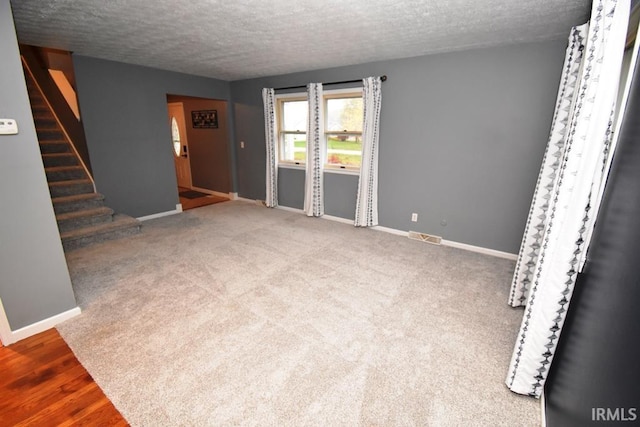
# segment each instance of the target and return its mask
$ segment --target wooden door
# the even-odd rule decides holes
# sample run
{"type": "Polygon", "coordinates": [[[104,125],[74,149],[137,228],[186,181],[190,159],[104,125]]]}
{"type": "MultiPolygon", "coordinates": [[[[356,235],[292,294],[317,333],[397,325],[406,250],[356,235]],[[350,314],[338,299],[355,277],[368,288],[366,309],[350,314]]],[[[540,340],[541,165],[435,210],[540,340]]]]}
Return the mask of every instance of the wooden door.
{"type": "Polygon", "coordinates": [[[168,103],[169,121],[171,128],[172,142],[172,146],[178,186],[191,189],[192,187],[188,144],[186,130],[184,108],[182,103],[177,102],[175,103],[168,103]]]}

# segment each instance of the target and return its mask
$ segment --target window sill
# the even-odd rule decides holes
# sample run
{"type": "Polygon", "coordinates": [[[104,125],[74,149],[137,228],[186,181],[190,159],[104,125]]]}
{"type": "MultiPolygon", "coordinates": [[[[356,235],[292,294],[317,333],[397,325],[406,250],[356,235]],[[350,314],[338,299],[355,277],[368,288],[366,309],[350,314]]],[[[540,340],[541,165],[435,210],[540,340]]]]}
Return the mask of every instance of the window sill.
{"type": "Polygon", "coordinates": [[[300,170],[304,170],[307,168],[306,167],[305,163],[296,164],[294,163],[279,163],[278,166],[278,168],[292,169],[300,170]]]}
{"type": "MultiPolygon", "coordinates": [[[[339,174],[344,175],[359,176],[360,172],[359,170],[348,169],[334,168],[329,168],[325,167],[323,170],[324,173],[339,174]]],[[[280,163],[277,168],[287,169],[300,170],[305,171],[307,166],[303,163],[299,164],[289,163],[280,163]]]]}
{"type": "Polygon", "coordinates": [[[348,169],[336,168],[329,168],[325,167],[324,170],[325,173],[339,174],[346,175],[359,176],[360,173],[359,170],[348,169]]]}

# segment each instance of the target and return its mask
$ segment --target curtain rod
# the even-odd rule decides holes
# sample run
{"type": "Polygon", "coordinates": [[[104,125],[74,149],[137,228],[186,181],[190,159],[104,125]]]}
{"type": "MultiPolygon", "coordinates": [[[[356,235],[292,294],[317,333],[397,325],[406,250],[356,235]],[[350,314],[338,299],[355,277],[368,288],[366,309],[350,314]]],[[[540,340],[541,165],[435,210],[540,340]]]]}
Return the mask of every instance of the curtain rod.
{"type": "MultiPolygon", "coordinates": [[[[353,83],[361,83],[363,79],[356,79],[354,80],[349,80],[323,83],[323,86],[332,85],[344,84],[353,83]]],[[[298,86],[282,87],[278,88],[274,88],[274,90],[281,90],[298,89],[307,88],[307,85],[300,85],[298,86]]],[[[380,77],[382,82],[386,81],[388,76],[384,75],[380,77]]]]}

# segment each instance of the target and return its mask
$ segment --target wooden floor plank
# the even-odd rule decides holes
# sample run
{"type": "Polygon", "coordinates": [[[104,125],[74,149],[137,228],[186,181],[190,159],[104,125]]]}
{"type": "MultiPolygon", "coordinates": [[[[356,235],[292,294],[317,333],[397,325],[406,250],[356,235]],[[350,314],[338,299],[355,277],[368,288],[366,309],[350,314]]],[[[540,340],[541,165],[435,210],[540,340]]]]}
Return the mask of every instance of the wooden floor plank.
{"type": "Polygon", "coordinates": [[[90,376],[55,329],[52,329],[9,346],[0,347],[0,420],[2,425],[28,426],[45,425],[127,426],[129,425],[90,376]]]}

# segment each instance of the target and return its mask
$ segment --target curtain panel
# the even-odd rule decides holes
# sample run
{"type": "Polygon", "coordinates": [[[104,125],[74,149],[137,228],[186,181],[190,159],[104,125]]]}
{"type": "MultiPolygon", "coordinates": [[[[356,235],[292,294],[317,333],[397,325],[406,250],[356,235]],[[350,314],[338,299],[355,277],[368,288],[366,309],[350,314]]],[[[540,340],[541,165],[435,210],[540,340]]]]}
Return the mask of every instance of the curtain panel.
{"type": "Polygon", "coordinates": [[[544,155],[527,221],[512,283],[508,304],[514,307],[526,305],[526,301],[541,248],[540,243],[545,232],[548,221],[547,213],[558,175],[558,170],[564,154],[566,138],[578,89],[581,66],[588,28],[588,24],[572,28],[565,56],[565,60],[547,147],[544,155]]]}
{"type": "Polygon", "coordinates": [[[265,127],[266,163],[266,191],[265,202],[266,206],[272,208],[278,206],[278,192],[277,183],[278,179],[277,156],[278,137],[277,136],[275,110],[275,92],[273,88],[263,88],[262,93],[264,107],[265,127]]]}
{"type": "Polygon", "coordinates": [[[321,217],[324,213],[323,176],[324,156],[322,150],[325,144],[321,143],[324,135],[323,100],[323,89],[321,83],[310,83],[307,88],[308,106],[309,110],[307,131],[305,188],[304,203],[304,211],[308,216],[321,217]]]}
{"type": "Polygon", "coordinates": [[[358,227],[368,227],[378,225],[378,168],[379,122],[382,96],[381,91],[382,81],[380,77],[368,77],[363,80],[363,101],[364,111],[362,139],[362,161],[360,171],[354,225],[358,227]]]}
{"type": "MultiPolygon", "coordinates": [[[[605,169],[612,139],[613,121],[630,8],[629,0],[594,0],[586,40],[581,36],[575,37],[580,28],[573,29],[569,44],[586,42],[579,75],[577,90],[570,105],[563,149],[556,148],[559,137],[553,137],[544,163],[553,162],[548,170],[552,176],[542,175],[536,191],[537,203],[543,204],[532,208],[535,233],[525,237],[519,258],[521,263],[514,275],[522,274],[522,262],[535,264],[530,273],[521,275],[522,279],[514,280],[511,299],[516,302],[526,300],[525,310],[506,380],[507,386],[514,392],[537,397],[541,395],[562,329],[580,265],[584,257],[588,237],[595,221],[597,194],[607,173],[605,169]],[[536,216],[537,211],[545,213],[541,223],[536,216]],[[556,156],[559,164],[554,168],[556,156]],[[530,283],[522,283],[526,277],[530,283]]],[[[565,78],[568,69],[571,65],[565,64],[565,78]]],[[[563,109],[569,103],[560,101],[563,109]]]]}

